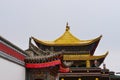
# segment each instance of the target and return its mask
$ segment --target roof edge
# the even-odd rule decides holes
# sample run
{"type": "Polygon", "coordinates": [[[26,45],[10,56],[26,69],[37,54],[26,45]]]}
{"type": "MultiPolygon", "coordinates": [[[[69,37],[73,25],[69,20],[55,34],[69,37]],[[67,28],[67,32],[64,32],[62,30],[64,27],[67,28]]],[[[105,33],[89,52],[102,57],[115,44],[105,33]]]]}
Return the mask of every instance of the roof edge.
{"type": "Polygon", "coordinates": [[[36,42],[40,44],[42,44],[48,46],[77,46],[88,45],[93,43],[101,39],[102,37],[102,35],[100,35],[100,36],[94,39],[88,40],[80,40],[83,41],[89,41],[86,43],[81,43],[83,44],[78,43],[70,44],[54,44],[54,41],[48,41],[38,40],[37,38],[33,37],[30,38],[32,39],[36,42]]]}

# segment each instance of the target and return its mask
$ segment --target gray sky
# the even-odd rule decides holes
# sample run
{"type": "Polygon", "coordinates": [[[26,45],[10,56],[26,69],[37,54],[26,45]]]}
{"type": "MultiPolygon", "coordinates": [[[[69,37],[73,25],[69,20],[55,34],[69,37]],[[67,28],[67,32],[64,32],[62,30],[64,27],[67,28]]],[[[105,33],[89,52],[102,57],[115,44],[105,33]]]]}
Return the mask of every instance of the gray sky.
{"type": "Polygon", "coordinates": [[[39,39],[46,40],[53,40],[57,38],[64,33],[66,24],[66,22],[68,22],[71,29],[71,31],[74,35],[80,39],[90,39],[95,38],[101,35],[102,34],[103,36],[96,50],[95,55],[101,55],[105,53],[107,51],[109,51],[109,54],[104,61],[109,69],[117,72],[119,71],[120,73],[120,65],[118,61],[120,61],[120,42],[119,44],[120,38],[120,0],[0,0],[0,35],[2,36],[24,50],[28,48],[28,41],[30,36],[33,36],[39,39]]]}

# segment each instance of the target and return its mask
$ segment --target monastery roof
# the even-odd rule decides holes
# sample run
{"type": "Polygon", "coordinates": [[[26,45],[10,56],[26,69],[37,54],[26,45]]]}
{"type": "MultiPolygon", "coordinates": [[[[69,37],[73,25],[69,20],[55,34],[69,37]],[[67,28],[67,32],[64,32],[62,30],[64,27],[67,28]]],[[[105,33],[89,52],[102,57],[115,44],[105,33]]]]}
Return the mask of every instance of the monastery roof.
{"type": "Polygon", "coordinates": [[[97,56],[85,55],[64,55],[63,60],[97,60],[104,59],[108,54],[108,52],[107,52],[103,55],[97,56]]]}
{"type": "Polygon", "coordinates": [[[94,39],[88,40],[81,40],[76,37],[70,32],[70,29],[67,23],[66,28],[66,30],[63,35],[56,39],[57,40],[52,41],[48,41],[40,40],[36,38],[32,37],[33,40],[37,43],[50,46],[68,46],[81,45],[88,45],[95,42],[100,40],[102,36],[102,35],[94,39]]]}

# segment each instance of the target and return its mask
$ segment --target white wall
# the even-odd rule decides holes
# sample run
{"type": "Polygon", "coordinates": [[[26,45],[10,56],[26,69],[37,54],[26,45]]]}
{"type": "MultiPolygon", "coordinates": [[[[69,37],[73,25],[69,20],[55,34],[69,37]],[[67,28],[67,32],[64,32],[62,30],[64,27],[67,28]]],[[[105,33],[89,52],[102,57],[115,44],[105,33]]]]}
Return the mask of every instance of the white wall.
{"type": "Polygon", "coordinates": [[[25,80],[25,68],[19,65],[9,61],[1,57],[0,58],[0,80],[25,80]]]}

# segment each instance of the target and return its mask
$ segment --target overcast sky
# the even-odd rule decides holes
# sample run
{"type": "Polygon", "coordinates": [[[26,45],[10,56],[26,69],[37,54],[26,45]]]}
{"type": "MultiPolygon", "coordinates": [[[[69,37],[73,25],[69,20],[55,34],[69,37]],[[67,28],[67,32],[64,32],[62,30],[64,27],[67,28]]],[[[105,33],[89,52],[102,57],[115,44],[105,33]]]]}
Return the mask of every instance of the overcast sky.
{"type": "Polygon", "coordinates": [[[0,35],[2,36],[19,47],[24,50],[28,48],[28,45],[29,37],[33,36],[39,39],[46,40],[53,40],[57,38],[63,34],[65,30],[66,22],[68,22],[72,33],[74,35],[80,39],[86,40],[95,38],[101,35],[103,35],[103,36],[96,50],[95,55],[102,55],[107,51],[109,51],[109,55],[106,58],[104,62],[110,70],[118,72],[119,71],[120,73],[120,62],[119,64],[120,58],[120,8],[120,0],[0,0],[0,35]]]}

